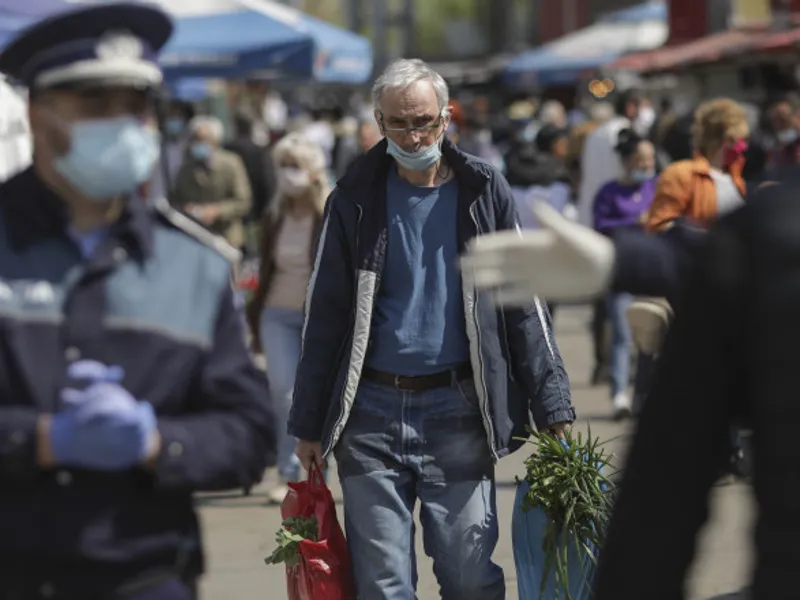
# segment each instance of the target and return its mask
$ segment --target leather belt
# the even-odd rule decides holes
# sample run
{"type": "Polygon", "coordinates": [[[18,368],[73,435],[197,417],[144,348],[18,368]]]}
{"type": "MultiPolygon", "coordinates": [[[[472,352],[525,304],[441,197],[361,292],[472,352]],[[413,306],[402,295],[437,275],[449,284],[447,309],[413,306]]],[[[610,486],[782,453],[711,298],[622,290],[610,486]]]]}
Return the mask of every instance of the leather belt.
{"type": "Polygon", "coordinates": [[[472,377],[472,367],[468,364],[463,364],[453,369],[432,374],[417,376],[404,376],[376,370],[365,366],[362,371],[362,379],[393,387],[402,391],[422,391],[439,387],[445,387],[453,385],[458,381],[472,377]]]}

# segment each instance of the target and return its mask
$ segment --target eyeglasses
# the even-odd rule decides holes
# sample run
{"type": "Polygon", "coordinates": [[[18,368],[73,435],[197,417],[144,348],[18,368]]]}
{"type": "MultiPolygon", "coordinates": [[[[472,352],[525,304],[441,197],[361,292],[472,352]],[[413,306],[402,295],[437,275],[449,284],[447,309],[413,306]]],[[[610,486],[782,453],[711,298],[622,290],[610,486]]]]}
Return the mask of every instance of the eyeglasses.
{"type": "Polygon", "coordinates": [[[430,134],[437,129],[441,125],[443,118],[441,114],[431,122],[429,124],[417,126],[395,127],[386,127],[383,114],[380,115],[381,126],[386,133],[403,134],[408,135],[414,133],[418,133],[422,135],[430,134]]]}

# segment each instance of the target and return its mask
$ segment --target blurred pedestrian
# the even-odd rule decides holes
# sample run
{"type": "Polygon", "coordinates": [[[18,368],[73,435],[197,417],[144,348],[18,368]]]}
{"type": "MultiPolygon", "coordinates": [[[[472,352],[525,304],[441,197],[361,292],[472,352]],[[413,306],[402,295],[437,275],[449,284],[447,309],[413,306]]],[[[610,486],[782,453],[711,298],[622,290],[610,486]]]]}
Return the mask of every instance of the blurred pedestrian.
{"type": "MultiPolygon", "coordinates": [[[[593,210],[594,200],[600,188],[610,179],[622,177],[623,169],[619,156],[615,151],[620,131],[631,128],[637,117],[645,98],[641,91],[633,88],[621,93],[615,102],[615,116],[596,128],[586,139],[581,159],[581,185],[578,203],[579,221],[590,228],[593,224],[593,210]]],[[[606,325],[607,319],[605,302],[599,301],[594,305],[591,328],[594,351],[594,365],[591,376],[591,382],[594,386],[608,376],[608,348],[606,342],[606,325]]]]}
{"type": "Polygon", "coordinates": [[[662,231],[678,218],[686,218],[700,226],[707,226],[720,216],[732,211],[744,202],[746,188],[741,175],[750,131],[745,112],[739,104],[732,100],[723,98],[709,101],[701,105],[695,113],[692,131],[695,158],[670,164],[660,176],[655,198],[647,220],[647,228],[651,231],[662,231]]]}
{"type": "Polygon", "coordinates": [[[768,166],[771,176],[780,179],[794,172],[800,164],[800,99],[795,95],[787,95],[773,102],[768,110],[768,114],[775,146],[770,154],[768,166]]]}
{"type": "Polygon", "coordinates": [[[274,168],[267,148],[253,140],[256,121],[255,117],[249,112],[238,112],[234,119],[234,137],[224,145],[225,150],[237,155],[241,160],[246,172],[252,194],[252,203],[248,220],[260,222],[276,191],[276,185],[274,168]]]}
{"type": "MultiPolygon", "coordinates": [[[[655,149],[652,143],[632,129],[625,129],[620,132],[616,149],[623,166],[623,174],[620,178],[610,181],[599,190],[594,202],[594,229],[608,237],[612,237],[625,230],[643,230],[644,217],[653,201],[656,187],[655,158],[655,149]]],[[[627,392],[631,359],[632,339],[627,312],[633,298],[628,292],[610,293],[606,298],[606,311],[611,321],[611,348],[609,364],[613,418],[619,421],[632,415],[632,403],[627,392]]]]}
{"type": "Polygon", "coordinates": [[[173,32],[170,17],[155,7],[132,3],[113,3],[67,11],[31,26],[0,52],[0,70],[21,81],[30,89],[30,124],[35,149],[34,165],[0,186],[0,290],[2,297],[0,316],[0,520],[0,597],[7,599],[59,598],[149,600],[193,600],[204,563],[200,530],[192,494],[251,485],[259,482],[268,453],[275,445],[267,379],[255,368],[245,347],[240,310],[235,304],[230,272],[239,252],[162,203],[146,204],[141,191],[153,175],[160,154],[155,102],[162,79],[156,56],[173,32]]]}
{"type": "Polygon", "coordinates": [[[281,483],[269,492],[268,501],[277,504],[282,502],[288,490],[286,484],[300,480],[300,463],[294,453],[297,440],[286,432],[298,364],[300,358],[303,323],[303,307],[312,269],[317,241],[321,230],[322,214],[329,189],[325,171],[324,156],[318,147],[298,133],[292,133],[282,138],[274,147],[272,157],[276,169],[278,184],[276,197],[262,219],[260,235],[260,268],[258,286],[247,307],[247,315],[255,350],[264,352],[267,359],[272,397],[276,403],[278,426],[278,449],[277,464],[281,483]]]}
{"type": "Polygon", "coordinates": [[[252,193],[245,166],[240,157],[222,148],[223,134],[223,125],[216,117],[198,116],[189,124],[190,138],[187,150],[187,159],[180,169],[171,198],[173,206],[194,218],[214,233],[221,235],[235,248],[241,249],[245,242],[243,221],[250,214],[252,205],[252,193]]]}

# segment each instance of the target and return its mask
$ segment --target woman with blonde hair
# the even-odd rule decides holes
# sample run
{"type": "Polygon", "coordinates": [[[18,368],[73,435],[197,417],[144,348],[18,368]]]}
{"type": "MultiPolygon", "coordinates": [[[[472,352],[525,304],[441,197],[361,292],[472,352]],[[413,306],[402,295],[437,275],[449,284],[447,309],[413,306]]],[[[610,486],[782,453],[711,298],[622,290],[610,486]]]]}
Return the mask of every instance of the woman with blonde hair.
{"type": "Polygon", "coordinates": [[[733,210],[744,202],[745,184],[741,175],[750,132],[746,112],[742,106],[732,100],[723,98],[709,101],[701,105],[695,113],[692,135],[695,154],[694,158],[676,162],[668,166],[661,175],[654,199],[646,223],[648,231],[660,231],[666,229],[678,219],[684,218],[696,225],[707,227],[719,217],[733,210]]]}
{"type": "Polygon", "coordinates": [[[264,216],[261,228],[259,283],[247,310],[255,350],[263,350],[267,360],[271,390],[278,411],[277,432],[279,438],[277,464],[282,484],[270,492],[269,499],[273,504],[281,502],[287,491],[286,483],[299,480],[301,466],[294,454],[295,440],[286,433],[296,371],[300,356],[305,296],[312,270],[316,245],[320,232],[324,206],[328,191],[324,154],[318,146],[298,133],[290,133],[275,145],[272,153],[278,184],[276,196],[264,216]]]}

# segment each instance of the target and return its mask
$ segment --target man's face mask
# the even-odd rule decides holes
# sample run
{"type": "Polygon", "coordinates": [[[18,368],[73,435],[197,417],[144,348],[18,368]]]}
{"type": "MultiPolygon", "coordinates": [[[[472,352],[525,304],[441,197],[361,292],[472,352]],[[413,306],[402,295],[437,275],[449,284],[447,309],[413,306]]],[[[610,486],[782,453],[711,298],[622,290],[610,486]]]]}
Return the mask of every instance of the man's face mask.
{"type": "Polygon", "coordinates": [[[66,154],[56,157],[53,162],[54,169],[81,194],[93,200],[104,201],[136,192],[136,188],[150,179],[160,153],[159,135],[157,131],[132,115],[109,118],[86,119],[68,124],[52,113],[50,117],[61,130],[68,134],[70,145],[66,154]]]}

